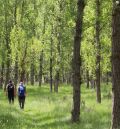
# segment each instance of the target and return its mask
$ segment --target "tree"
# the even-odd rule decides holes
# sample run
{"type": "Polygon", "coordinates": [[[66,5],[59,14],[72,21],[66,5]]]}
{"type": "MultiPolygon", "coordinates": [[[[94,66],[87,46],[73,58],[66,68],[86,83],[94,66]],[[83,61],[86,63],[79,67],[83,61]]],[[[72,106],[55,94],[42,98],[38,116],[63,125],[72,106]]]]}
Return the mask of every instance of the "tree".
{"type": "MultiPolygon", "coordinates": [[[[15,62],[15,68],[14,69],[15,73],[14,78],[14,82],[15,86],[17,86],[18,80],[18,53],[16,53],[15,62]]],[[[18,27],[17,26],[17,18],[16,20],[17,16],[17,8],[18,4],[17,6],[18,3],[17,2],[19,1],[15,0],[14,5],[14,26],[18,27]]]]}
{"type": "Polygon", "coordinates": [[[113,100],[112,117],[112,129],[119,129],[120,127],[120,1],[113,0],[113,6],[112,23],[112,86],[113,96],[113,100]]]}
{"type": "Polygon", "coordinates": [[[74,39],[74,43],[73,58],[73,102],[72,117],[72,121],[75,122],[79,121],[80,109],[80,87],[81,83],[80,74],[80,67],[81,63],[80,56],[80,50],[82,35],[82,28],[83,18],[83,14],[85,3],[84,5],[84,0],[78,0],[77,7],[77,13],[76,26],[76,30],[74,39]]]}
{"type": "Polygon", "coordinates": [[[100,37],[100,0],[96,0],[96,84],[97,98],[97,102],[100,103],[101,103],[101,95],[100,82],[100,78],[101,74],[99,73],[101,73],[100,68],[101,53],[100,49],[101,51],[100,37]]]}
{"type": "Polygon", "coordinates": [[[13,25],[12,23],[13,21],[11,20],[14,20],[10,17],[11,15],[11,13],[9,9],[10,7],[11,9],[10,5],[11,7],[11,3],[7,0],[5,0],[4,5],[4,15],[5,27],[4,25],[5,29],[4,27],[5,33],[4,31],[5,35],[5,40],[7,52],[5,53],[7,53],[6,60],[6,76],[5,85],[4,89],[6,89],[6,84],[7,86],[8,81],[10,78],[10,67],[11,63],[10,56],[11,52],[10,47],[10,35],[11,29],[13,25]]]}
{"type": "MultiPolygon", "coordinates": [[[[44,57],[43,49],[40,54],[40,60],[39,73],[39,86],[41,86],[42,82],[43,68],[43,55],[44,57]]],[[[45,34],[46,20],[44,15],[43,26],[43,37],[45,34]]],[[[42,42],[44,45],[44,38],[42,42]]]]}
{"type": "Polygon", "coordinates": [[[53,63],[53,44],[52,33],[54,32],[51,32],[51,38],[50,51],[50,90],[52,93],[53,89],[53,65],[52,67],[53,63]]]}

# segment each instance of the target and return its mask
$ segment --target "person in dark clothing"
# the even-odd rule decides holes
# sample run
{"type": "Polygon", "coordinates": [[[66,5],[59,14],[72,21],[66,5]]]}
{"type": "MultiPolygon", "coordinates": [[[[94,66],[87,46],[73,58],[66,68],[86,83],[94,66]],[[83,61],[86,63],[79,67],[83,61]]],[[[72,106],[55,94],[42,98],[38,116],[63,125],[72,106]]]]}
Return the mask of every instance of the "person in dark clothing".
{"type": "Polygon", "coordinates": [[[26,88],[23,83],[24,82],[20,82],[18,89],[18,95],[19,105],[21,109],[24,109],[24,106],[26,94],[26,88]]]}
{"type": "Polygon", "coordinates": [[[11,105],[11,103],[14,104],[15,91],[15,87],[12,81],[10,79],[9,83],[6,88],[6,92],[8,96],[8,100],[11,105]]]}

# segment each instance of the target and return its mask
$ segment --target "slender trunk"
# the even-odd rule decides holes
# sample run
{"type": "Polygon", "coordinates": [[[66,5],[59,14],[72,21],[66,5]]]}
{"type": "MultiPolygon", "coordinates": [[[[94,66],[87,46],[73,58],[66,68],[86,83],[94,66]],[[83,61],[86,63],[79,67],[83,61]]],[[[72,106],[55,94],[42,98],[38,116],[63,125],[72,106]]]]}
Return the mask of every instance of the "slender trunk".
{"type": "MultiPolygon", "coordinates": [[[[31,75],[30,73],[31,77],[31,81],[30,79],[31,82],[31,85],[34,85],[35,81],[35,56],[34,58],[35,51],[33,50],[31,54],[32,54],[31,61],[31,75]]],[[[34,12],[34,19],[32,20],[34,20],[32,28],[34,38],[35,36],[36,38],[36,26],[35,22],[37,17],[36,12],[37,11],[36,0],[33,0],[34,10],[35,14],[34,12]]]]}
{"type": "Polygon", "coordinates": [[[5,85],[4,89],[6,90],[6,86],[10,78],[10,52],[11,54],[10,50],[9,41],[9,36],[7,32],[6,35],[6,42],[7,50],[7,54],[6,67],[6,76],[5,85]]]}
{"type": "Polygon", "coordinates": [[[118,0],[118,5],[116,1],[117,0],[113,0],[113,6],[112,23],[112,86],[113,96],[113,100],[112,117],[112,129],[120,129],[120,1],[118,0]]]}
{"type": "Polygon", "coordinates": [[[96,47],[97,51],[96,55],[97,53],[96,58],[96,86],[97,100],[98,103],[101,103],[101,96],[100,81],[100,56],[101,58],[100,51],[101,48],[100,43],[100,0],[96,0],[96,47]]]}
{"type": "Polygon", "coordinates": [[[17,86],[18,80],[18,55],[16,55],[15,67],[15,71],[14,82],[15,86],[17,86]]]}
{"type": "MultiPolygon", "coordinates": [[[[59,69],[60,65],[59,67],[60,63],[60,60],[57,60],[57,64],[58,68],[56,72],[55,79],[54,91],[57,92],[58,92],[58,88],[60,79],[60,72],[59,74],[60,67],[59,69]]],[[[60,57],[60,40],[59,38],[59,42],[57,47],[59,55],[59,59],[60,57]]]]}
{"type": "Polygon", "coordinates": [[[53,81],[52,70],[53,72],[52,67],[52,58],[50,58],[50,90],[52,93],[53,87],[53,81]]]}
{"type": "Polygon", "coordinates": [[[92,78],[90,79],[91,89],[95,89],[95,80],[92,78]]]}
{"type": "Polygon", "coordinates": [[[14,25],[18,24],[17,23],[16,19],[17,15],[17,0],[15,0],[15,3],[14,7],[15,5],[14,10],[14,25]]]}
{"type": "Polygon", "coordinates": [[[10,60],[11,59],[7,58],[6,67],[6,77],[4,90],[6,90],[6,86],[8,83],[10,79],[10,60]]]}
{"type": "Polygon", "coordinates": [[[106,83],[108,86],[109,82],[109,72],[107,72],[106,79],[106,83]]]}
{"type": "Polygon", "coordinates": [[[51,44],[50,57],[51,55],[50,60],[50,90],[52,93],[53,87],[53,62],[52,64],[53,60],[53,52],[52,54],[53,50],[53,45],[52,34],[51,36],[51,44]]]}
{"type": "Polygon", "coordinates": [[[38,82],[38,75],[36,73],[35,78],[35,82],[38,82]]]}
{"type": "Polygon", "coordinates": [[[40,55],[40,64],[39,77],[39,86],[41,86],[42,82],[43,69],[43,49],[40,55]]]}
{"type": "MultiPolygon", "coordinates": [[[[41,86],[42,82],[43,69],[43,49],[42,52],[40,54],[40,65],[39,69],[40,67],[39,72],[39,86],[41,86]]],[[[45,17],[44,18],[44,22],[43,35],[44,37],[45,32],[45,28],[46,24],[45,17]]],[[[44,45],[44,40],[43,43],[44,45]]]]}
{"type": "Polygon", "coordinates": [[[74,40],[74,44],[73,59],[73,108],[71,114],[72,112],[72,121],[75,122],[79,121],[80,111],[80,100],[81,102],[80,95],[80,86],[81,84],[80,71],[81,62],[80,57],[80,49],[82,36],[82,32],[83,18],[83,14],[85,3],[84,5],[84,0],[78,0],[77,7],[77,13],[76,26],[76,30],[74,40]]]}
{"type": "Polygon", "coordinates": [[[58,22],[59,24],[57,29],[58,29],[57,35],[56,35],[58,39],[57,49],[58,53],[57,66],[58,67],[56,71],[55,80],[55,84],[54,87],[55,85],[54,90],[56,92],[58,92],[58,87],[60,83],[60,69],[61,55],[61,50],[62,36],[62,26],[61,22],[62,24],[62,19],[61,18],[63,9],[64,5],[63,7],[63,3],[61,0],[59,3],[59,8],[60,14],[58,18],[58,22]]]}
{"type": "Polygon", "coordinates": [[[71,84],[72,80],[72,75],[71,77],[72,73],[70,71],[67,76],[67,83],[68,85],[71,84]]]}
{"type": "Polygon", "coordinates": [[[54,88],[54,92],[58,93],[58,89],[59,81],[59,73],[58,70],[55,76],[54,88]]]}
{"type": "Polygon", "coordinates": [[[64,67],[62,67],[62,83],[65,83],[66,80],[65,77],[64,67]]]}
{"type": "Polygon", "coordinates": [[[27,72],[26,75],[26,82],[28,85],[29,79],[29,72],[27,72]]]}
{"type": "Polygon", "coordinates": [[[35,65],[34,56],[34,52],[32,52],[32,56],[31,59],[32,57],[31,61],[30,74],[30,82],[32,86],[34,86],[35,80],[35,67],[34,63],[35,65]]]}
{"type": "Polygon", "coordinates": [[[25,83],[25,70],[23,68],[20,74],[20,81],[24,81],[25,83]]]}
{"type": "Polygon", "coordinates": [[[6,77],[4,90],[6,90],[6,86],[10,78],[10,52],[11,54],[10,47],[10,25],[8,25],[8,7],[7,9],[8,4],[6,0],[5,2],[4,9],[5,12],[4,16],[5,20],[5,39],[7,52],[6,65],[6,77]]]}
{"type": "Polygon", "coordinates": [[[87,88],[89,88],[89,80],[90,82],[89,77],[89,72],[88,69],[86,73],[87,83],[87,88]]]}
{"type": "Polygon", "coordinates": [[[31,80],[30,78],[31,84],[32,85],[34,85],[34,81],[35,73],[34,69],[35,71],[34,62],[34,51],[32,55],[31,68],[31,75],[30,73],[31,77],[31,80]]]}
{"type": "Polygon", "coordinates": [[[28,45],[27,47],[28,44],[26,42],[25,47],[25,51],[23,57],[21,61],[21,66],[20,77],[20,81],[24,81],[25,83],[25,77],[26,69],[25,68],[27,55],[27,49],[28,45]]]}
{"type": "MultiPolygon", "coordinates": [[[[16,56],[15,65],[15,69],[14,82],[15,86],[17,86],[18,80],[18,52],[16,52],[16,56]]],[[[17,0],[15,0],[14,14],[14,23],[15,27],[17,24],[16,18],[17,16],[17,0]]],[[[18,28],[16,28],[16,29],[17,29],[18,28]]]]}
{"type": "Polygon", "coordinates": [[[2,88],[3,87],[4,79],[3,80],[4,76],[4,62],[2,62],[2,67],[1,72],[1,76],[0,80],[1,78],[0,83],[0,88],[2,88]]]}
{"type": "Polygon", "coordinates": [[[25,10],[25,0],[22,1],[21,10],[21,14],[20,23],[24,22],[23,21],[23,18],[25,10]]]}

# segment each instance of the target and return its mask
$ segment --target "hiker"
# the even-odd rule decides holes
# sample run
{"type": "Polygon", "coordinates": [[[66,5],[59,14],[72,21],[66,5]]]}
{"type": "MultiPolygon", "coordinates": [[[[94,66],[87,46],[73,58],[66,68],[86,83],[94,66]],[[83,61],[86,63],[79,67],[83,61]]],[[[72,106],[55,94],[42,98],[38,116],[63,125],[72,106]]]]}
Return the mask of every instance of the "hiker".
{"type": "Polygon", "coordinates": [[[18,95],[19,105],[21,109],[24,109],[24,106],[26,94],[26,88],[23,83],[24,82],[20,82],[18,89],[18,95]]]}
{"type": "Polygon", "coordinates": [[[8,95],[8,100],[11,105],[11,103],[14,104],[15,91],[15,87],[12,81],[10,80],[6,88],[6,95],[8,95]]]}

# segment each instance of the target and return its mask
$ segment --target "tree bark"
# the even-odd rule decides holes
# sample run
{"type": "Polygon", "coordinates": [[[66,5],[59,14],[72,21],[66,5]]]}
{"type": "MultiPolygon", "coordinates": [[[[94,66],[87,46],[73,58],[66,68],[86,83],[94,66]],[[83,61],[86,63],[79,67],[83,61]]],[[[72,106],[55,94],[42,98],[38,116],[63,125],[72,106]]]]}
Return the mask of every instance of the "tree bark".
{"type": "Polygon", "coordinates": [[[89,75],[89,71],[87,69],[86,73],[87,83],[87,88],[89,88],[89,80],[90,82],[89,75]]]}
{"type": "Polygon", "coordinates": [[[62,83],[65,83],[66,82],[65,75],[64,66],[62,64],[62,83]]]}
{"type": "MultiPolygon", "coordinates": [[[[42,82],[43,68],[43,49],[42,52],[40,54],[40,64],[39,69],[40,67],[39,72],[39,86],[41,86],[42,82]]],[[[44,22],[43,35],[44,37],[45,31],[46,23],[45,19],[46,20],[44,15],[44,22]]],[[[44,45],[44,40],[43,43],[44,45]]]]}
{"type": "Polygon", "coordinates": [[[79,121],[80,111],[80,100],[81,102],[80,95],[80,87],[81,83],[80,72],[81,59],[80,61],[80,49],[82,36],[82,32],[83,18],[83,14],[85,3],[84,5],[84,0],[78,0],[77,7],[77,13],[76,26],[76,30],[74,40],[74,44],[73,59],[73,102],[72,117],[72,121],[75,122],[79,121]]]}
{"type": "Polygon", "coordinates": [[[20,81],[24,81],[25,83],[25,77],[26,69],[25,68],[27,55],[27,46],[28,48],[27,44],[28,46],[27,42],[25,45],[25,49],[24,52],[25,50],[23,57],[21,61],[21,66],[20,77],[20,81]]]}
{"type": "Polygon", "coordinates": [[[113,100],[112,117],[112,129],[120,129],[120,0],[118,4],[117,4],[115,0],[113,0],[113,6],[112,23],[112,86],[113,96],[113,100]]]}
{"type": "Polygon", "coordinates": [[[34,53],[33,51],[32,55],[31,66],[31,75],[30,73],[31,77],[30,79],[31,85],[34,85],[34,81],[35,73],[34,60],[34,55],[33,57],[34,53]]]}
{"type": "Polygon", "coordinates": [[[26,84],[30,83],[29,82],[29,72],[27,72],[26,75],[26,84]]]}
{"type": "Polygon", "coordinates": [[[109,72],[107,72],[106,75],[106,83],[108,86],[109,82],[109,72]]]}
{"type": "Polygon", "coordinates": [[[59,80],[59,73],[58,70],[55,76],[54,88],[54,92],[58,93],[59,80]]]}
{"type": "MultiPolygon", "coordinates": [[[[34,60],[35,56],[34,58],[35,51],[33,50],[31,53],[31,57],[32,55],[31,60],[31,72],[30,76],[31,78],[30,79],[31,85],[34,85],[35,81],[35,58],[34,60]]],[[[34,13],[34,20],[32,28],[33,32],[33,36],[36,37],[36,24],[35,23],[37,15],[34,13]]],[[[37,11],[36,0],[33,0],[34,10],[35,13],[37,11]]]]}
{"type": "Polygon", "coordinates": [[[17,86],[18,80],[18,54],[16,54],[15,69],[15,71],[14,82],[15,86],[17,86]]]}
{"type": "MultiPolygon", "coordinates": [[[[17,86],[18,80],[18,52],[16,52],[16,56],[15,65],[15,69],[14,82],[15,86],[17,86]]],[[[17,13],[17,0],[15,0],[15,1],[14,5],[15,3],[14,8],[14,24],[16,27],[17,30],[17,19],[16,21],[17,13]]]]}
{"type": "Polygon", "coordinates": [[[20,74],[20,81],[24,81],[25,83],[25,72],[24,68],[23,68],[20,74]]]}
{"type": "Polygon", "coordinates": [[[51,44],[50,57],[50,90],[52,93],[53,89],[53,52],[52,54],[53,48],[53,43],[52,34],[51,37],[51,44]]]}
{"type": "Polygon", "coordinates": [[[43,49],[40,55],[40,64],[39,77],[39,85],[41,88],[42,81],[43,69],[43,49]]]}
{"type": "Polygon", "coordinates": [[[99,103],[101,103],[101,96],[100,81],[100,74],[101,76],[100,69],[100,60],[101,56],[100,52],[101,48],[100,41],[100,0],[96,0],[96,52],[97,50],[96,57],[96,87],[97,101],[99,103]]]}
{"type": "Polygon", "coordinates": [[[0,87],[2,88],[3,87],[4,79],[4,62],[2,62],[1,74],[0,83],[0,87]]]}
{"type": "Polygon", "coordinates": [[[10,78],[10,53],[11,55],[10,46],[10,35],[11,25],[8,25],[8,7],[7,9],[8,4],[6,0],[5,3],[4,7],[5,13],[5,38],[7,53],[6,66],[6,77],[4,90],[6,90],[6,86],[10,78]]]}
{"type": "MultiPolygon", "coordinates": [[[[58,58],[57,63],[58,68],[57,68],[55,77],[54,90],[56,92],[58,92],[58,88],[60,79],[60,72],[59,74],[60,67],[59,69],[60,65],[60,58],[59,60],[58,58]]],[[[59,38],[59,42],[57,47],[59,55],[59,59],[60,57],[60,40],[59,38]]]]}

